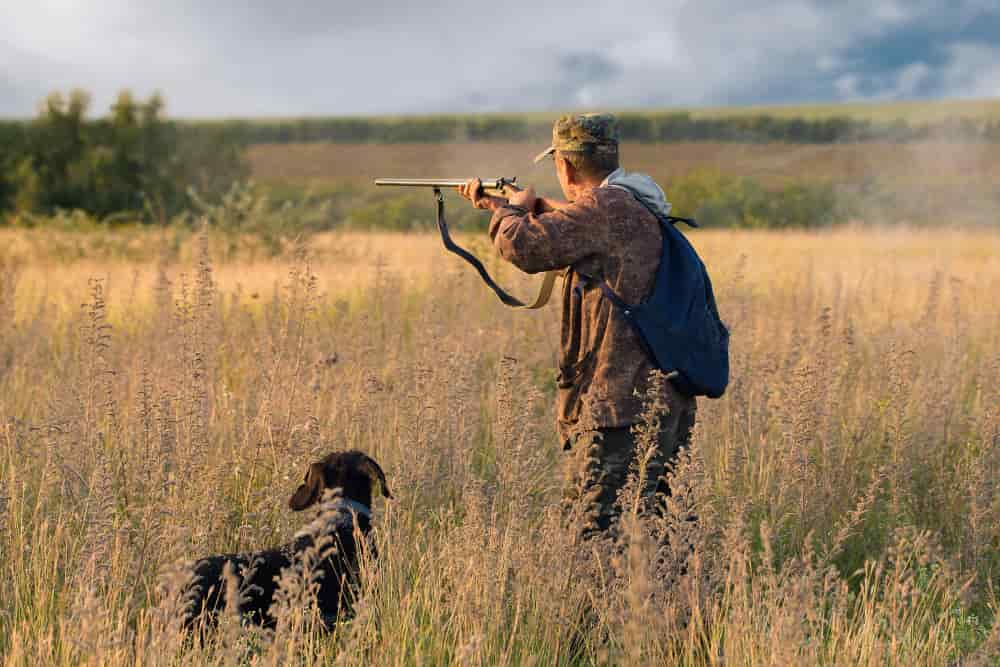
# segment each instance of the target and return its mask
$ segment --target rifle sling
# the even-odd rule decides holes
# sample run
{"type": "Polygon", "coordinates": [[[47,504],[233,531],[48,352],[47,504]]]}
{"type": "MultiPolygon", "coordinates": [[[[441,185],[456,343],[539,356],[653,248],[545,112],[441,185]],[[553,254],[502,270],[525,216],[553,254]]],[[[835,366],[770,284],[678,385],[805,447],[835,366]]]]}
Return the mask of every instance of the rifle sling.
{"type": "Polygon", "coordinates": [[[434,188],[437,211],[437,224],[445,249],[457,255],[474,267],[487,286],[495,293],[502,303],[510,307],[522,309],[538,309],[546,305],[550,298],[556,277],[556,271],[547,271],[536,299],[531,304],[526,304],[503,289],[492,279],[482,262],[468,251],[455,243],[451,237],[444,215],[444,198],[439,188],[434,188]]]}

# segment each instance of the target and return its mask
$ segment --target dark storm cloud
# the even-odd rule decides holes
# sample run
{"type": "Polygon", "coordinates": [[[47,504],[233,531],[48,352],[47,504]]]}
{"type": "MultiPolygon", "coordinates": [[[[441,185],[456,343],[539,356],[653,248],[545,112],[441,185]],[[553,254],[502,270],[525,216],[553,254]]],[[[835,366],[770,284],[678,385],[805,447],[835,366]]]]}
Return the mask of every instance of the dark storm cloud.
{"type": "Polygon", "coordinates": [[[846,0],[836,3],[802,0],[596,2],[589,0],[513,1],[494,6],[447,0],[429,5],[397,1],[343,2],[234,0],[139,3],[128,0],[105,0],[97,10],[71,0],[39,0],[0,7],[0,114],[28,115],[47,90],[81,86],[94,92],[96,107],[105,108],[116,90],[127,85],[141,94],[162,89],[172,112],[188,116],[347,113],[393,113],[776,103],[810,101],[1000,95],[1000,11],[991,0],[942,1],[846,0]]]}

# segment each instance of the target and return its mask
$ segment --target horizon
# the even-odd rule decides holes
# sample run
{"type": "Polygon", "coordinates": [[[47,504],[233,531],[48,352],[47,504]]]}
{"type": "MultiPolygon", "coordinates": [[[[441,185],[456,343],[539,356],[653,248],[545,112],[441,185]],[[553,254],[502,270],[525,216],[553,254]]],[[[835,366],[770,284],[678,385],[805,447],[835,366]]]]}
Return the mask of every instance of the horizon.
{"type": "MultiPolygon", "coordinates": [[[[171,113],[169,94],[156,90],[140,96],[130,89],[121,89],[130,91],[140,102],[155,94],[161,95],[165,103],[165,115],[168,119],[184,123],[267,122],[341,119],[378,120],[410,120],[457,117],[536,117],[543,120],[569,114],[599,110],[622,116],[651,114],[690,114],[696,118],[752,115],[771,116],[799,115],[807,111],[818,118],[835,117],[867,117],[864,111],[881,112],[872,116],[892,116],[894,111],[899,110],[898,117],[905,120],[908,114],[958,108],[958,113],[929,114],[936,119],[967,117],[985,114],[988,120],[1000,120],[1000,96],[977,98],[951,98],[881,101],[847,101],[757,104],[717,106],[635,107],[611,109],[590,108],[544,109],[516,111],[461,111],[378,113],[306,113],[295,115],[270,114],[248,115],[185,116],[171,113]],[[976,107],[983,107],[975,113],[967,113],[976,107]]],[[[33,114],[17,116],[0,114],[0,122],[28,122],[34,120],[48,95],[38,100],[33,114]]],[[[98,108],[92,101],[87,113],[87,118],[94,119],[105,116],[110,110],[111,99],[107,108],[98,108]]],[[[50,91],[65,96],[74,89],[50,91]]]]}

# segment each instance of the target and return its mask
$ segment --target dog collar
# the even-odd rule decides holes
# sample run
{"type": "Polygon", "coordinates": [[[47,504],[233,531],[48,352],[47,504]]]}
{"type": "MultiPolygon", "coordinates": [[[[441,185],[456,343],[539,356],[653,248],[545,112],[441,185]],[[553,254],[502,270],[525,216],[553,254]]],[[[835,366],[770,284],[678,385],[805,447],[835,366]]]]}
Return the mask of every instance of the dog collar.
{"type": "Polygon", "coordinates": [[[347,498],[339,498],[334,504],[334,509],[347,509],[352,511],[367,518],[371,519],[371,511],[369,507],[357,501],[347,498]]]}
{"type": "Polygon", "coordinates": [[[320,504],[318,516],[295,534],[295,538],[318,535],[333,528],[350,527],[354,520],[351,513],[371,519],[371,512],[370,508],[359,502],[343,497],[320,504]]]}

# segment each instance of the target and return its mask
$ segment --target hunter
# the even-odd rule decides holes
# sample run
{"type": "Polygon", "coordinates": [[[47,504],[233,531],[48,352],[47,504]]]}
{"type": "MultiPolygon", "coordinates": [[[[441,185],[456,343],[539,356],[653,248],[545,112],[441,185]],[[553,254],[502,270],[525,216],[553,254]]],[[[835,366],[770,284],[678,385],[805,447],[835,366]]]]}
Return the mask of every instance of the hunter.
{"type": "MultiPolygon", "coordinates": [[[[627,303],[640,303],[654,286],[662,245],[661,226],[652,210],[668,215],[670,207],[661,188],[647,175],[625,172],[619,165],[618,123],[611,114],[564,115],[554,123],[552,145],[535,158],[536,163],[551,156],[566,202],[539,198],[532,188],[510,192],[508,199],[483,195],[478,179],[469,180],[459,191],[477,207],[493,211],[488,233],[501,256],[526,273],[564,269],[557,405],[557,430],[563,449],[567,450],[565,498],[567,506],[583,502],[585,522],[580,531],[585,537],[612,530],[621,511],[616,502],[637,452],[632,426],[639,420],[654,365],[645,352],[638,334],[604,296],[595,281],[603,280],[627,303]]],[[[663,398],[669,412],[661,417],[659,452],[650,465],[645,487],[651,492],[669,492],[662,474],[687,442],[695,418],[696,401],[665,382],[663,398]]]]}

